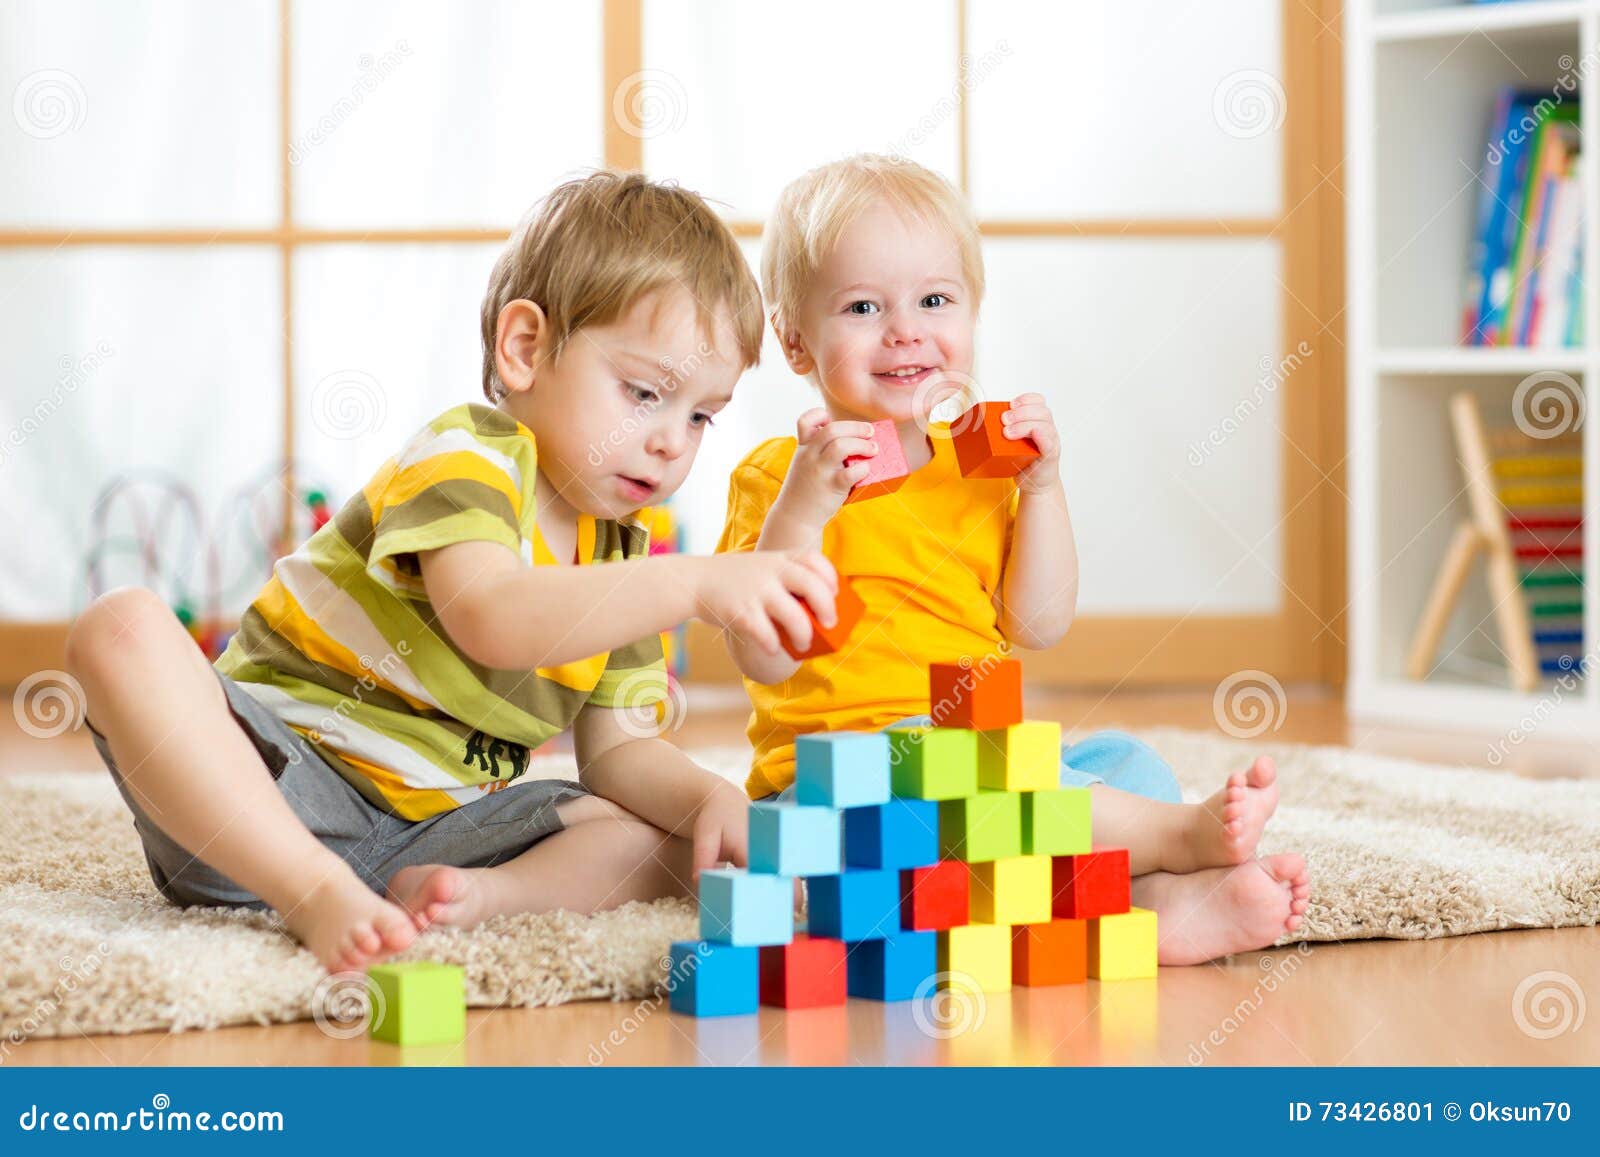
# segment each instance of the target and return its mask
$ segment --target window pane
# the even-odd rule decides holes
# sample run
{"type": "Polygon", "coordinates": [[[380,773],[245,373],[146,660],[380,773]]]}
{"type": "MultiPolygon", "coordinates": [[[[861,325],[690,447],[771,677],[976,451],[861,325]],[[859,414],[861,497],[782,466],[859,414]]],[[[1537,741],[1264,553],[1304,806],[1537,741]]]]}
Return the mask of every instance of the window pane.
{"type": "Polygon", "coordinates": [[[363,245],[312,246],[298,252],[295,265],[296,454],[306,484],[323,490],[335,505],[360,488],[418,427],[448,407],[481,400],[478,310],[499,245],[363,245]]]}
{"type": "Polygon", "coordinates": [[[991,399],[1038,391],[1049,400],[1063,438],[1063,474],[1073,513],[1081,565],[1080,611],[1087,613],[1249,613],[1274,611],[1279,602],[1281,487],[1281,388],[1298,363],[1280,356],[1280,247],[1268,241],[1085,240],[994,240],[985,245],[990,290],[979,329],[978,382],[991,399]]]}
{"type": "Polygon", "coordinates": [[[234,502],[262,491],[268,504],[275,501],[277,469],[281,461],[282,392],[279,261],[274,249],[11,249],[0,254],[0,374],[0,472],[6,500],[0,504],[0,536],[16,546],[0,555],[0,615],[11,619],[65,620],[85,604],[87,561],[99,544],[106,583],[149,582],[175,602],[185,592],[201,614],[212,590],[224,590],[223,610],[240,610],[267,576],[264,540],[245,532],[217,538],[215,583],[200,544],[234,502]],[[124,471],[138,471],[144,481],[103,506],[104,536],[92,533],[97,500],[106,484],[124,471]],[[141,563],[137,547],[141,517],[161,556],[152,576],[141,563]],[[189,515],[189,499],[201,510],[201,527],[189,515]]]}
{"type": "Polygon", "coordinates": [[[671,177],[729,205],[734,218],[764,217],[784,184],[808,168],[842,155],[863,150],[904,154],[954,178],[957,165],[955,5],[905,0],[865,3],[825,0],[803,6],[736,3],[731,0],[646,0],[644,7],[644,72],[633,87],[614,95],[613,108],[643,138],[647,170],[657,177],[671,177]]]}
{"type": "Polygon", "coordinates": [[[0,225],[15,227],[262,227],[279,219],[278,6],[271,0],[243,0],[220,5],[202,0],[130,0],[114,4],[89,0],[10,0],[0,7],[0,87],[11,112],[0,138],[0,225]]]}
{"type": "Polygon", "coordinates": [[[975,0],[969,5],[971,69],[970,170],[975,207],[986,218],[1093,217],[1182,217],[1270,215],[1279,212],[1283,101],[1278,0],[1230,0],[1224,20],[1213,5],[1141,0],[1087,4],[1040,4],[1023,0],[975,0]]]}
{"type": "Polygon", "coordinates": [[[595,0],[478,0],[448,4],[357,0],[343,4],[297,5],[294,29],[293,126],[291,140],[298,222],[315,227],[508,227],[564,174],[600,164],[602,157],[600,4],[595,0]]]}

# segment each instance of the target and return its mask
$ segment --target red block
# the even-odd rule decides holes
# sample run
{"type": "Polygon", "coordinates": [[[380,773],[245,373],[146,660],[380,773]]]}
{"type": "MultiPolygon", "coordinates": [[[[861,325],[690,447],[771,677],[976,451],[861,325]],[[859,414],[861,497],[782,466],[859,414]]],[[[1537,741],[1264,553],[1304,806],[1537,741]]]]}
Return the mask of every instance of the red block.
{"type": "Polygon", "coordinates": [[[874,457],[855,456],[844,459],[845,467],[861,461],[869,462],[869,474],[853,488],[846,501],[848,503],[885,495],[898,489],[910,475],[905,453],[894,420],[882,420],[873,423],[873,439],[878,445],[877,453],[874,457]]]}
{"type": "Polygon", "coordinates": [[[844,1005],[847,1000],[847,976],[846,947],[843,941],[810,936],[799,932],[789,944],[762,947],[760,951],[759,997],[761,1004],[792,1009],[844,1005]]]}
{"type": "Polygon", "coordinates": [[[783,647],[794,659],[801,660],[835,652],[842,648],[852,630],[865,612],[865,606],[848,579],[841,574],[835,604],[837,621],[833,627],[824,627],[808,607],[801,603],[810,621],[813,633],[811,645],[804,651],[797,650],[785,634],[782,638],[783,647]]]}
{"type": "Polygon", "coordinates": [[[1090,853],[1053,857],[1053,915],[1058,918],[1081,919],[1128,912],[1131,904],[1129,861],[1128,849],[1095,846],[1090,853]]]}
{"type": "Polygon", "coordinates": [[[956,728],[986,730],[1004,728],[1023,721],[1022,696],[1022,670],[1020,661],[1009,659],[991,663],[981,662],[970,667],[954,663],[930,664],[930,712],[935,725],[956,728]]]}
{"type": "Polygon", "coordinates": [[[1015,985],[1034,987],[1081,983],[1087,980],[1088,942],[1089,921],[1082,919],[1055,919],[1051,923],[1015,926],[1013,932],[1013,981],[1015,985]]]}
{"type": "Polygon", "coordinates": [[[945,860],[929,866],[901,870],[901,925],[903,929],[919,931],[944,930],[969,924],[970,880],[969,866],[963,861],[945,860]]]}
{"type": "Polygon", "coordinates": [[[952,424],[953,444],[961,474],[968,478],[1005,478],[1013,476],[1040,456],[1040,450],[1031,438],[1011,439],[1004,435],[1003,415],[1010,407],[1009,403],[977,403],[952,424]]]}

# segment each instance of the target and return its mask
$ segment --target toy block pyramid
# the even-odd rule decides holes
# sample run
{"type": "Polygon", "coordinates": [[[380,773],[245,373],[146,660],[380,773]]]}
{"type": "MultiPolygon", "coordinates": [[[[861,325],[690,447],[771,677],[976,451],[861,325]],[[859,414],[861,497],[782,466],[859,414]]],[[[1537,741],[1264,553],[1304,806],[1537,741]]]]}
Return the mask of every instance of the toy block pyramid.
{"type": "Polygon", "coordinates": [[[797,737],[794,801],[755,803],[750,810],[748,870],[705,870],[700,883],[701,940],[674,943],[671,1007],[697,1017],[755,1012],[759,1004],[790,1008],[842,1005],[850,996],[891,1002],[928,994],[934,985],[979,992],[1156,975],[1156,913],[1131,906],[1128,850],[1092,844],[1089,789],[1060,787],[1060,725],[1022,719],[1020,665],[1014,660],[934,665],[930,669],[931,726],[902,726],[876,733],[817,733],[797,737]],[[810,909],[805,930],[797,934],[793,916],[795,878],[806,879],[810,909]]]}

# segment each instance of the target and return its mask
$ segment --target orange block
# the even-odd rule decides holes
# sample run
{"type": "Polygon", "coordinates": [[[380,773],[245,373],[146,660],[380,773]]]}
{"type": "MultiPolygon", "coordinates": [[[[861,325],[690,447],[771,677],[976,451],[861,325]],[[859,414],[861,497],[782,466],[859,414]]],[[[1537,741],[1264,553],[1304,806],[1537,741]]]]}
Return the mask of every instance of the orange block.
{"type": "Polygon", "coordinates": [[[1032,439],[1009,439],[1004,434],[1003,415],[1010,407],[1010,403],[978,403],[954,422],[950,428],[955,432],[952,440],[961,474],[969,478],[1010,478],[1040,456],[1040,451],[1032,439]]]}
{"type": "Polygon", "coordinates": [[[1055,919],[1048,923],[1016,926],[1013,932],[1013,981],[1015,985],[1033,987],[1085,983],[1088,973],[1088,919],[1055,919]]]}
{"type": "Polygon", "coordinates": [[[1020,661],[1007,659],[991,663],[981,662],[970,667],[952,663],[930,664],[930,713],[936,726],[980,730],[1000,729],[1022,722],[1022,670],[1020,661]]]}
{"type": "Polygon", "coordinates": [[[874,430],[873,439],[878,445],[877,455],[867,459],[860,456],[846,458],[843,463],[846,467],[865,459],[869,464],[869,474],[853,488],[846,499],[846,503],[882,496],[897,490],[909,476],[908,462],[894,421],[886,419],[873,423],[874,430]]]}
{"type": "Polygon", "coordinates": [[[865,611],[865,605],[847,578],[841,575],[835,605],[837,620],[833,627],[824,627],[810,609],[802,603],[812,628],[811,645],[804,651],[797,650],[786,635],[782,639],[784,648],[792,658],[802,660],[836,652],[842,647],[865,611]]]}

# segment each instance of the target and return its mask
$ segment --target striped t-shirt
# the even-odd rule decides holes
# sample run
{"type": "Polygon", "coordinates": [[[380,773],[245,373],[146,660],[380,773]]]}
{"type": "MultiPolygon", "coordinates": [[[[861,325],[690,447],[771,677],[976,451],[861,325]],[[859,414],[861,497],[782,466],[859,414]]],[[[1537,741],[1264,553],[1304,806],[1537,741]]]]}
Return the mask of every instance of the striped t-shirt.
{"type": "MultiPolygon", "coordinates": [[[[448,410],[415,435],[330,522],[275,566],[273,576],[251,605],[216,668],[315,744],[328,761],[374,804],[410,820],[424,819],[505,787],[526,771],[531,750],[569,727],[584,706],[640,707],[666,698],[666,675],[660,636],[565,665],[524,670],[491,669],[465,656],[437,622],[420,575],[417,552],[475,539],[503,543],[530,565],[555,565],[536,528],[536,448],[533,433],[503,411],[473,403],[448,410]]],[[[647,555],[648,533],[641,524],[580,516],[577,553],[580,566],[647,555]]]]}

